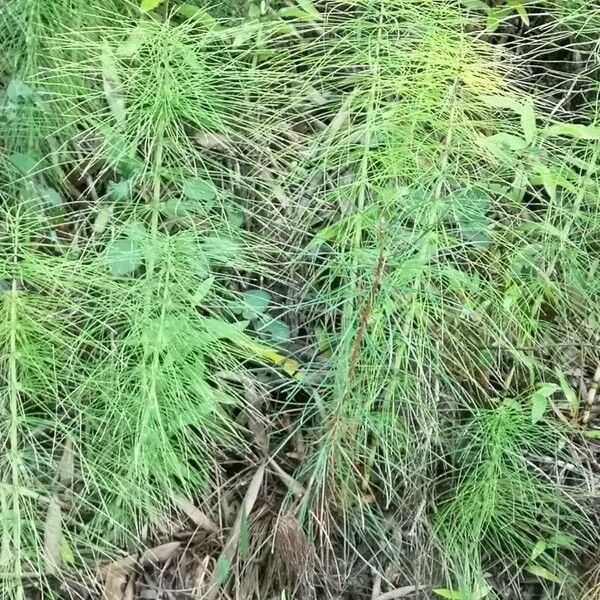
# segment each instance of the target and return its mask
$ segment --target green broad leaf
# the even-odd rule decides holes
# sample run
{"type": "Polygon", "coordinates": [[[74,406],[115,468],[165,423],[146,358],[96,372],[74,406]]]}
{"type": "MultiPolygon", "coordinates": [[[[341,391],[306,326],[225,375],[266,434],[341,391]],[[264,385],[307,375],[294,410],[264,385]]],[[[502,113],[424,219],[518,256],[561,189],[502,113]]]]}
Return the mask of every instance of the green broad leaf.
{"type": "Polygon", "coordinates": [[[511,16],[512,12],[511,8],[504,6],[497,6],[490,9],[486,21],[486,31],[492,33],[496,31],[501,23],[507,18],[511,16]]]}
{"type": "Polygon", "coordinates": [[[289,325],[280,319],[273,319],[260,328],[260,332],[268,334],[270,337],[271,341],[277,344],[282,344],[288,342],[291,336],[291,331],[289,325]]]}
{"type": "Polygon", "coordinates": [[[248,17],[252,19],[256,19],[260,18],[262,14],[261,9],[261,7],[257,4],[253,2],[249,4],[247,13],[248,17]]]}
{"type": "Polygon", "coordinates": [[[225,266],[237,266],[239,263],[238,258],[241,252],[240,244],[237,241],[226,236],[209,236],[203,240],[202,247],[208,259],[225,266]]]}
{"type": "Polygon", "coordinates": [[[536,232],[542,232],[550,237],[554,237],[564,243],[568,243],[567,234],[564,229],[560,229],[552,224],[542,221],[538,223],[532,222],[523,224],[519,229],[520,232],[529,232],[527,231],[536,232]]]}
{"type": "Polygon", "coordinates": [[[50,208],[62,208],[64,204],[64,201],[60,193],[55,189],[51,187],[47,186],[36,186],[41,199],[45,207],[50,208]]]}
{"type": "Polygon", "coordinates": [[[201,24],[209,30],[214,31],[219,31],[223,29],[215,18],[211,15],[209,11],[197,6],[185,3],[186,4],[179,5],[176,9],[177,13],[188,19],[192,19],[201,24]]]}
{"type": "Polygon", "coordinates": [[[531,415],[532,423],[534,424],[540,421],[543,417],[547,409],[549,397],[555,392],[561,388],[558,385],[550,383],[544,383],[531,395],[531,415]]]}
{"type": "Polygon", "coordinates": [[[277,11],[278,16],[285,18],[306,19],[313,20],[313,16],[307,13],[302,9],[298,7],[291,7],[287,6],[283,7],[277,11]]]}
{"type": "Polygon", "coordinates": [[[122,202],[130,199],[132,194],[132,189],[131,182],[127,180],[123,180],[118,182],[111,182],[108,184],[107,191],[109,196],[113,201],[118,202],[122,202]]]}
{"type": "Polygon", "coordinates": [[[560,370],[561,369],[555,368],[555,374],[559,382],[560,388],[566,399],[569,405],[571,416],[575,417],[579,411],[579,406],[580,402],[577,394],[571,385],[570,385],[565,376],[560,370]]]}
{"type": "Polygon", "coordinates": [[[211,276],[211,266],[207,256],[202,252],[194,252],[193,256],[189,257],[188,263],[192,271],[197,275],[203,279],[205,279],[211,276]]]}
{"type": "Polygon", "coordinates": [[[483,14],[487,14],[491,11],[491,7],[481,0],[461,0],[460,3],[466,8],[470,10],[482,12],[483,14]]]}
{"type": "Polygon", "coordinates": [[[552,536],[548,543],[548,547],[555,548],[577,548],[577,542],[575,538],[569,535],[558,532],[552,536]]]}
{"type": "Polygon", "coordinates": [[[351,217],[345,217],[334,223],[318,231],[309,243],[308,248],[318,246],[324,242],[334,241],[339,237],[342,232],[348,228],[351,221],[357,218],[352,215],[351,217]]]}
{"type": "Polygon", "coordinates": [[[524,134],[524,138],[527,143],[531,143],[535,137],[537,129],[536,118],[534,104],[530,101],[526,101],[522,102],[514,98],[508,96],[494,95],[483,96],[483,100],[490,106],[501,109],[506,109],[511,110],[520,116],[522,130],[524,134]]]}
{"type": "Polygon", "coordinates": [[[326,355],[330,354],[332,350],[332,342],[334,338],[331,333],[320,327],[317,327],[315,331],[316,336],[317,340],[317,345],[320,352],[326,355]]]}
{"type": "Polygon", "coordinates": [[[495,108],[504,109],[508,109],[513,111],[520,115],[523,109],[523,104],[516,99],[512,97],[508,96],[496,95],[483,95],[482,100],[489,106],[495,108]]]}
{"type": "Polygon", "coordinates": [[[497,133],[486,138],[486,143],[490,148],[499,147],[517,151],[527,149],[527,143],[524,139],[519,137],[519,136],[508,133],[497,133]]]}
{"type": "Polygon", "coordinates": [[[523,106],[523,110],[520,115],[521,125],[524,135],[525,140],[530,144],[534,141],[537,131],[537,127],[535,111],[532,103],[528,103],[523,106]]]}
{"type": "Polygon", "coordinates": [[[133,30],[124,42],[123,42],[117,47],[115,52],[118,57],[132,57],[139,51],[143,44],[146,36],[146,31],[141,25],[137,25],[133,30]]]}
{"type": "Polygon", "coordinates": [[[482,349],[477,351],[476,355],[478,360],[478,363],[483,370],[489,370],[493,368],[495,362],[493,353],[489,350],[485,349],[482,349]]]}
{"type": "Polygon", "coordinates": [[[520,16],[523,23],[528,26],[530,25],[530,22],[528,14],[524,4],[521,0],[507,0],[507,5],[514,9],[519,16],[520,16]]]}
{"type": "Polygon", "coordinates": [[[600,140],[600,127],[588,125],[586,125],[565,123],[548,126],[543,132],[545,137],[563,136],[584,140],[600,140]]]}
{"type": "Polygon", "coordinates": [[[231,568],[230,560],[224,555],[220,555],[217,561],[216,568],[216,579],[219,585],[224,585],[228,580],[231,568]]]}
{"type": "Polygon", "coordinates": [[[496,134],[483,138],[483,144],[497,157],[501,160],[506,161],[514,160],[515,156],[526,150],[529,146],[526,140],[516,135],[513,135],[509,133],[496,133],[496,134]]]}
{"type": "Polygon", "coordinates": [[[537,177],[530,177],[530,181],[533,183],[541,183],[549,197],[553,200],[556,200],[557,187],[562,181],[560,174],[552,170],[545,165],[539,162],[537,162],[532,166],[537,173],[537,177]]]}
{"type": "Polygon", "coordinates": [[[99,208],[98,212],[94,221],[92,225],[92,229],[96,234],[100,234],[104,232],[113,215],[113,207],[104,205],[99,208]]]}
{"type": "Polygon", "coordinates": [[[137,173],[143,172],[145,168],[142,160],[136,156],[136,152],[126,137],[121,134],[117,128],[105,126],[99,126],[104,139],[103,145],[107,158],[108,162],[115,166],[125,178],[131,178],[137,173]]]}
{"type": "Polygon", "coordinates": [[[232,47],[239,47],[241,46],[250,40],[258,33],[262,26],[260,23],[244,23],[238,28],[236,28],[236,33],[232,41],[232,47]]]}
{"type": "Polygon", "coordinates": [[[505,311],[510,312],[513,310],[514,305],[518,302],[521,297],[521,291],[520,287],[516,285],[511,283],[504,293],[502,300],[502,304],[505,311]]]}
{"type": "Polygon", "coordinates": [[[33,175],[38,169],[38,162],[36,159],[29,155],[21,153],[14,153],[8,157],[11,164],[23,175],[27,177],[33,175]]]}
{"type": "Polygon", "coordinates": [[[193,200],[204,203],[204,204],[209,203],[215,199],[217,194],[215,187],[209,182],[203,179],[196,178],[194,179],[190,179],[185,182],[183,188],[183,192],[186,197],[193,200]]]}
{"type": "Polygon", "coordinates": [[[9,101],[14,103],[18,103],[22,98],[27,98],[31,97],[34,93],[31,87],[30,87],[21,80],[14,77],[8,84],[6,88],[6,95],[9,101]]]}
{"type": "Polygon", "coordinates": [[[165,0],[142,0],[140,4],[140,10],[143,14],[151,11],[155,9],[161,5],[165,0]]]}
{"type": "Polygon", "coordinates": [[[468,241],[479,244],[487,244],[491,240],[488,231],[488,220],[487,215],[491,202],[491,198],[485,191],[474,188],[471,189],[458,190],[449,195],[450,204],[456,222],[461,232],[463,238],[468,241]]]}
{"type": "Polygon", "coordinates": [[[239,549],[240,555],[243,560],[249,560],[250,554],[250,537],[249,524],[245,509],[246,508],[242,507],[242,511],[240,524],[239,545],[239,549]]]}
{"type": "Polygon", "coordinates": [[[312,1],[313,0],[296,0],[299,7],[306,13],[310,15],[314,18],[320,18],[321,14],[312,1]]]}
{"type": "Polygon", "coordinates": [[[205,318],[202,322],[204,329],[218,339],[224,339],[236,343],[244,342],[248,341],[248,338],[244,332],[250,322],[246,321],[240,321],[233,324],[223,320],[211,318],[205,318]]]}
{"type": "Polygon", "coordinates": [[[547,547],[547,543],[545,541],[541,540],[535,544],[535,545],[531,553],[530,559],[533,561],[537,558],[545,551],[547,547]]]}
{"type": "Polygon", "coordinates": [[[449,265],[441,267],[440,273],[446,282],[449,288],[457,291],[466,290],[477,291],[480,287],[480,276],[476,273],[472,274],[449,265]]]}
{"type": "Polygon", "coordinates": [[[472,592],[467,594],[446,588],[438,588],[431,590],[437,595],[443,598],[446,598],[450,600],[481,600],[487,596],[492,589],[484,580],[480,584],[476,585],[472,592]]]}
{"type": "Polygon", "coordinates": [[[131,275],[143,264],[143,253],[141,248],[130,236],[113,240],[107,245],[106,254],[106,258],[111,274],[116,277],[122,277],[131,275]]]}
{"type": "Polygon", "coordinates": [[[63,563],[69,565],[75,565],[75,556],[73,550],[71,546],[65,538],[66,537],[62,536],[60,542],[60,548],[61,558],[63,563]]]}
{"type": "Polygon", "coordinates": [[[161,212],[171,219],[175,219],[184,217],[195,211],[193,207],[196,203],[177,198],[171,198],[161,204],[160,207],[161,212]],[[192,209],[190,212],[190,203],[192,205],[192,209]]]}
{"type": "Polygon", "coordinates": [[[171,218],[180,218],[195,214],[206,214],[207,207],[196,201],[183,198],[171,198],[161,204],[161,209],[164,214],[171,218]]]}
{"type": "Polygon", "coordinates": [[[502,400],[500,405],[505,408],[518,414],[523,412],[522,406],[515,398],[507,397],[502,400]]]}
{"type": "MultiPolygon", "coordinates": [[[[341,218],[337,221],[323,228],[317,232],[307,245],[307,249],[318,247],[324,242],[334,242],[339,240],[343,240],[347,233],[357,226],[374,227],[381,216],[377,203],[373,203],[365,208],[361,213],[348,215],[341,218]]],[[[386,201],[396,199],[403,212],[409,213],[411,209],[415,208],[428,200],[428,197],[421,194],[419,190],[414,190],[407,188],[401,190],[391,187],[379,191],[379,193],[386,201]]]]}
{"type": "Polygon", "coordinates": [[[561,583],[561,578],[554,573],[548,569],[537,564],[531,563],[525,567],[525,571],[530,573],[542,579],[557,583],[561,583]]]}
{"type": "Polygon", "coordinates": [[[228,204],[226,207],[227,220],[230,226],[235,229],[239,229],[243,227],[245,219],[244,214],[235,204],[228,204]]]}
{"type": "Polygon", "coordinates": [[[453,600],[464,600],[463,596],[460,592],[445,588],[436,588],[432,590],[434,594],[446,599],[453,600]]]}
{"type": "Polygon", "coordinates": [[[201,304],[211,290],[214,284],[215,280],[214,276],[210,276],[201,283],[198,287],[194,293],[193,300],[194,305],[201,304]]]}
{"type": "MultiPolygon", "coordinates": [[[[267,309],[271,301],[271,295],[268,291],[260,289],[251,289],[242,293],[244,308],[253,316],[264,313],[267,309]]],[[[251,318],[250,316],[245,318],[251,318]]]]}
{"type": "Polygon", "coordinates": [[[584,431],[583,435],[589,439],[598,440],[600,440],[600,430],[587,430],[585,431],[584,431]]]}

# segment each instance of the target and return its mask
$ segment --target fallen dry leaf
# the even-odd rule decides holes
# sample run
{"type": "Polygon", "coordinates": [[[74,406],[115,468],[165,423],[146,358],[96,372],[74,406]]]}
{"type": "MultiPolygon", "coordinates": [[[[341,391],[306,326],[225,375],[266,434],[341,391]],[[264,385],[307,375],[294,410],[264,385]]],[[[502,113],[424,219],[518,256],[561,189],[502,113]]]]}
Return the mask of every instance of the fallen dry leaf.
{"type": "Polygon", "coordinates": [[[114,577],[121,574],[125,576],[132,574],[137,566],[143,567],[156,565],[166,561],[174,555],[176,551],[180,548],[182,542],[170,542],[145,550],[139,559],[133,555],[127,556],[102,567],[99,570],[100,577],[105,580],[109,577],[114,577]]]}
{"type": "Polygon", "coordinates": [[[127,582],[123,595],[122,600],[134,600],[135,582],[135,576],[131,576],[127,582]]]}
{"type": "Polygon", "coordinates": [[[212,133],[199,132],[194,135],[194,140],[203,148],[208,149],[212,149],[217,148],[224,149],[228,147],[229,140],[226,136],[212,133]]]}
{"type": "Polygon", "coordinates": [[[112,563],[105,571],[103,579],[102,600],[124,600],[125,596],[124,589],[128,588],[127,578],[128,572],[116,563],[112,563]]]}
{"type": "Polygon", "coordinates": [[[125,574],[128,574],[133,572],[138,562],[135,556],[130,555],[104,566],[99,569],[100,577],[104,580],[109,574],[109,572],[121,572],[125,574]]]}
{"type": "Polygon", "coordinates": [[[253,508],[264,479],[265,470],[265,466],[261,465],[257,470],[252,479],[249,485],[235,522],[232,528],[228,539],[224,547],[222,554],[226,556],[230,561],[233,559],[240,535],[242,522],[244,518],[248,518],[253,508]]]}
{"type": "Polygon", "coordinates": [[[100,576],[103,582],[102,600],[133,600],[135,570],[136,566],[155,566],[170,559],[181,546],[181,542],[170,542],[146,550],[138,560],[135,556],[130,555],[106,565],[100,569],[100,576]]]}
{"type": "Polygon", "coordinates": [[[164,562],[171,558],[180,547],[182,542],[169,542],[146,550],[142,555],[139,562],[143,566],[156,565],[164,562]]]}
{"type": "Polygon", "coordinates": [[[48,574],[56,575],[60,569],[62,562],[61,544],[62,534],[62,514],[61,507],[56,498],[51,497],[48,504],[44,528],[44,562],[45,572],[48,574]]]}
{"type": "Polygon", "coordinates": [[[290,492],[299,497],[302,497],[305,493],[305,489],[298,481],[288,474],[277,464],[273,458],[269,457],[267,459],[269,463],[273,468],[273,469],[278,476],[283,482],[286,486],[290,492]]]}
{"type": "Polygon", "coordinates": [[[58,481],[62,486],[69,488],[72,486],[74,477],[74,465],[73,444],[71,439],[67,438],[64,445],[64,449],[58,467],[58,481]]]}
{"type": "Polygon", "coordinates": [[[191,502],[185,498],[181,497],[177,497],[175,500],[176,505],[200,528],[212,533],[216,534],[219,530],[217,526],[206,514],[201,511],[191,502]]]}
{"type": "Polygon", "coordinates": [[[399,588],[384,593],[378,596],[376,600],[393,600],[411,595],[420,590],[424,588],[424,586],[407,586],[399,588]]]}

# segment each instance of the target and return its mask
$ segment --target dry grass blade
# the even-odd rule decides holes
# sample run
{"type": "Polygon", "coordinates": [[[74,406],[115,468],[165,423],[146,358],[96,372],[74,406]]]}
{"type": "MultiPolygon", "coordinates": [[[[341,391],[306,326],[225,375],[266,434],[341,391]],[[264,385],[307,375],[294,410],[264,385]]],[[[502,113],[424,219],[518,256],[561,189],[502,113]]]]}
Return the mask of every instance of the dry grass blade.
{"type": "Polygon", "coordinates": [[[249,485],[234,524],[222,552],[222,556],[226,557],[231,561],[235,555],[236,549],[240,538],[241,528],[244,517],[248,518],[252,511],[264,479],[265,471],[265,466],[261,465],[255,473],[249,485]]]}
{"type": "Polygon", "coordinates": [[[268,457],[268,461],[275,473],[281,480],[285,484],[289,491],[291,493],[297,497],[302,497],[306,493],[306,489],[295,479],[283,470],[276,462],[272,457],[268,457]]]}
{"type": "Polygon", "coordinates": [[[204,600],[207,596],[209,589],[209,584],[207,580],[209,576],[209,565],[211,557],[207,555],[199,562],[196,568],[196,573],[194,583],[193,597],[197,600],[204,600]]]}
{"type": "Polygon", "coordinates": [[[221,563],[228,570],[236,555],[241,533],[242,524],[248,517],[253,509],[263,482],[265,473],[265,465],[261,465],[257,470],[251,480],[235,520],[217,563],[217,567],[213,572],[210,585],[206,594],[206,600],[211,600],[216,597],[220,584],[219,580],[220,576],[218,567],[221,563]]]}

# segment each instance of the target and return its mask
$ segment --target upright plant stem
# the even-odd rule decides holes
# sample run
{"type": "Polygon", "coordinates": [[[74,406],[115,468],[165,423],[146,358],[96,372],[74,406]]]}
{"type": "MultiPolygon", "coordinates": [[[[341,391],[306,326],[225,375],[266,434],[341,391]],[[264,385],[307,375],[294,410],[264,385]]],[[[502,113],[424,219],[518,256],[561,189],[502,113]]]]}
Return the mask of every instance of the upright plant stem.
{"type": "MultiPolygon", "coordinates": [[[[20,489],[21,485],[19,447],[19,430],[20,386],[17,361],[18,353],[17,331],[18,327],[18,281],[13,277],[9,296],[10,320],[8,375],[9,401],[9,449],[8,453],[11,472],[13,529],[13,546],[10,550],[11,556],[14,566],[14,573],[16,589],[16,599],[20,600],[24,593],[22,583],[22,569],[21,560],[23,555],[21,538],[20,489]]],[[[12,262],[16,266],[18,259],[16,240],[12,258],[12,262]]]]}

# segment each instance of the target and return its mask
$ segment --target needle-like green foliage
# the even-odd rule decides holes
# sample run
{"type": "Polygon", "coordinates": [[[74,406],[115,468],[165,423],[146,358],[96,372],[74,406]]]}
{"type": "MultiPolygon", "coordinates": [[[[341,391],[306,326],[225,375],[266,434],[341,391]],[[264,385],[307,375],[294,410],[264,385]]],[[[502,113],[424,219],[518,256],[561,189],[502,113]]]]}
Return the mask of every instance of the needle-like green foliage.
{"type": "MultiPolygon", "coordinates": [[[[555,576],[557,592],[561,590],[562,578],[570,576],[564,561],[566,551],[575,551],[580,542],[585,534],[586,523],[569,502],[562,490],[534,466],[535,461],[545,457],[557,458],[557,449],[561,444],[560,434],[532,421],[528,413],[514,400],[505,400],[496,407],[479,411],[461,433],[456,455],[453,459],[457,474],[454,486],[447,494],[447,501],[442,501],[435,525],[450,559],[452,579],[458,583],[458,588],[465,597],[475,597],[477,588],[483,586],[484,574],[495,561],[501,561],[508,567],[522,567],[531,563],[546,570],[548,577],[555,576]]],[[[567,587],[575,585],[571,580],[567,587]]]]}
{"type": "Polygon", "coordinates": [[[224,266],[244,267],[242,246],[225,232],[217,233],[188,230],[167,234],[154,225],[139,222],[115,231],[96,260],[99,269],[88,291],[90,316],[86,331],[95,344],[82,387],[80,412],[87,441],[86,459],[92,467],[97,486],[103,489],[111,518],[121,523],[131,522],[132,515],[146,525],[182,494],[191,496],[206,489],[216,469],[216,460],[225,450],[244,447],[232,413],[239,409],[240,397],[218,373],[238,370],[244,355],[234,343],[245,338],[243,332],[233,324],[233,313],[226,308],[234,302],[217,270],[224,266]]]}
{"type": "Polygon", "coordinates": [[[57,319],[55,304],[34,291],[29,292],[23,289],[23,281],[29,278],[34,284],[47,283],[48,270],[36,254],[27,248],[29,240],[21,209],[9,211],[3,206],[2,232],[2,252],[9,259],[3,263],[0,278],[1,286],[0,355],[1,359],[0,418],[1,477],[0,506],[2,529],[2,575],[1,584],[3,593],[14,592],[16,598],[23,597],[22,579],[24,571],[43,572],[43,552],[38,495],[42,489],[42,502],[51,503],[53,498],[44,497],[44,489],[40,480],[51,471],[50,455],[44,448],[45,443],[57,436],[56,425],[53,412],[60,403],[61,380],[56,366],[69,354],[69,344],[57,319]]]}
{"type": "MultiPolygon", "coordinates": [[[[103,545],[92,534],[80,545],[81,516],[72,504],[81,490],[72,459],[80,445],[78,421],[73,422],[69,407],[71,393],[78,384],[80,339],[71,319],[81,273],[76,260],[52,253],[59,245],[52,227],[52,216],[45,212],[42,202],[28,194],[22,186],[4,185],[3,181],[0,209],[0,250],[3,258],[0,268],[0,449],[0,519],[1,525],[0,593],[7,598],[27,598],[27,582],[55,574],[64,566],[69,570],[76,562],[81,566],[79,551],[90,554],[101,550],[103,545]]],[[[12,168],[5,166],[5,172],[10,173],[12,168]]]]}
{"type": "MultiPolygon", "coordinates": [[[[332,211],[337,221],[324,227],[309,244],[313,250],[321,244],[329,251],[313,278],[318,303],[333,349],[331,382],[326,393],[325,422],[320,430],[312,480],[324,493],[335,495],[344,506],[365,506],[363,496],[375,493],[384,506],[399,506],[411,479],[419,486],[427,479],[426,470],[439,439],[439,412],[449,398],[451,406],[464,397],[463,383],[452,385],[454,369],[459,368],[473,381],[473,364],[462,365],[474,351],[465,346],[476,325],[465,304],[475,306],[497,291],[480,285],[482,275],[467,259],[480,257],[489,243],[489,182],[494,166],[483,144],[486,133],[502,133],[508,125],[484,101],[488,94],[511,94],[503,72],[496,67],[490,47],[465,33],[468,23],[450,3],[364,2],[330,3],[323,35],[314,45],[321,53],[311,57],[326,101],[318,117],[328,125],[311,143],[310,166],[322,175],[322,184],[307,209],[317,216],[324,210],[332,211]]],[[[495,339],[504,333],[481,315],[495,339]]]]}
{"type": "MultiPolygon", "coordinates": [[[[594,309],[587,302],[595,285],[584,283],[583,273],[593,267],[594,257],[581,229],[597,228],[598,205],[580,188],[581,174],[572,165],[596,165],[596,159],[576,160],[569,142],[555,139],[552,121],[546,120],[544,103],[521,93],[513,83],[520,69],[511,56],[496,57],[492,46],[469,33],[478,22],[451,3],[364,0],[350,3],[329,3],[314,51],[305,59],[323,100],[315,114],[323,129],[313,135],[305,164],[312,176],[311,202],[300,202],[298,223],[307,217],[312,235],[302,256],[315,255],[315,266],[307,288],[307,301],[324,331],[322,347],[331,351],[329,378],[318,387],[304,417],[313,425],[315,445],[311,465],[303,468],[320,516],[324,505],[336,515],[339,510],[364,531],[369,513],[387,510],[410,522],[409,514],[422,517],[421,498],[442,447],[449,443],[442,425],[495,393],[497,387],[520,391],[523,378],[541,378],[554,367],[543,349],[573,335],[581,322],[591,323],[594,309]]],[[[502,519],[511,519],[507,504],[498,507],[502,519]]],[[[515,471],[515,488],[528,483],[515,471]]],[[[529,491],[542,495],[532,481],[529,491]]],[[[382,546],[390,543],[379,531],[382,546]]],[[[464,529],[465,541],[475,533],[464,529]]],[[[507,531],[507,546],[515,546],[507,531]]]]}
{"type": "MultiPolygon", "coordinates": [[[[82,0],[59,0],[50,3],[39,0],[8,0],[3,5],[0,15],[0,46],[3,50],[3,57],[0,63],[0,73],[9,80],[5,93],[3,114],[0,120],[0,132],[6,132],[4,143],[9,149],[32,152],[39,160],[49,151],[55,152],[64,140],[52,137],[58,127],[65,124],[60,115],[65,106],[54,107],[48,104],[47,90],[35,84],[40,71],[54,65],[56,57],[52,44],[54,37],[66,29],[103,23],[118,13],[126,17],[135,7],[129,1],[113,0],[93,0],[89,2],[82,0]]],[[[62,82],[69,84],[69,79],[66,73],[62,82]]]]}
{"type": "Polygon", "coordinates": [[[509,3],[506,7],[451,0],[312,0],[221,3],[194,1],[7,0],[0,13],[0,146],[5,156],[0,174],[0,445],[0,592],[11,598],[25,598],[31,577],[86,572],[117,545],[135,553],[181,503],[205,499],[227,472],[220,465],[275,451],[274,473],[301,499],[299,513],[325,558],[343,551],[344,567],[351,571],[358,557],[377,571],[432,588],[462,600],[490,597],[499,589],[520,597],[523,572],[536,576],[556,599],[573,583],[571,556],[596,538],[585,532],[585,484],[595,477],[577,462],[563,481],[555,473],[575,424],[590,425],[592,406],[581,407],[566,378],[576,362],[581,378],[597,362],[599,205],[597,80],[597,28],[579,2],[509,3]],[[272,338],[297,350],[300,363],[264,342],[272,309],[292,322],[296,340],[282,321],[272,338]],[[269,434],[257,426],[256,408],[268,410],[269,434]],[[572,71],[548,68],[570,54],[572,71]],[[257,399],[254,384],[273,393],[257,399]]]}
{"type": "Polygon", "coordinates": [[[87,161],[92,160],[104,168],[118,169],[134,180],[153,176],[176,181],[188,176],[212,177],[218,185],[225,176],[223,161],[205,149],[212,144],[234,153],[240,151],[239,143],[254,151],[273,128],[272,106],[281,82],[273,83],[276,73],[266,74],[252,67],[248,49],[231,49],[231,39],[235,34],[236,28],[209,27],[200,19],[182,19],[176,11],[161,18],[149,16],[130,24],[117,17],[97,29],[80,29],[62,34],[55,39],[56,66],[45,71],[39,82],[50,91],[50,102],[68,106],[65,113],[87,131],[83,139],[86,148],[77,148],[87,161]]]}
{"type": "Polygon", "coordinates": [[[239,396],[218,374],[237,370],[244,357],[257,361],[242,330],[234,324],[232,283],[237,271],[262,269],[247,260],[247,238],[229,224],[218,208],[227,194],[223,188],[233,186],[232,176],[194,141],[198,135],[222,136],[231,145],[250,124],[242,120],[249,103],[242,96],[254,93],[251,83],[257,80],[244,66],[215,61],[217,40],[196,21],[172,22],[147,17],[134,26],[115,22],[101,30],[80,30],[55,41],[61,57],[58,71],[48,70],[42,79],[58,102],[65,101],[71,108],[70,117],[81,119],[99,142],[89,150],[104,170],[112,170],[128,178],[124,183],[125,204],[104,199],[92,227],[97,235],[83,252],[97,269],[86,294],[89,320],[83,327],[92,344],[82,383],[80,412],[86,439],[85,458],[105,510],[99,513],[99,527],[105,526],[106,518],[119,524],[138,522],[139,529],[156,520],[179,496],[203,492],[215,471],[217,458],[224,450],[244,447],[232,413],[239,410],[239,396]],[[65,72],[81,83],[61,88],[65,72]]]}
{"type": "MultiPolygon", "coordinates": [[[[12,149],[10,175],[23,195],[7,200],[2,219],[7,272],[2,274],[3,310],[3,437],[4,453],[2,518],[5,572],[1,576],[22,596],[24,573],[51,573],[45,563],[49,543],[59,555],[97,556],[96,539],[127,541],[165,516],[183,497],[193,498],[207,490],[226,450],[244,450],[245,443],[235,415],[243,409],[240,394],[227,381],[226,373],[243,371],[244,361],[262,362],[261,350],[245,333],[232,308],[240,303],[232,284],[243,270],[259,274],[265,270],[251,258],[261,252],[259,239],[249,237],[230,222],[223,203],[234,206],[234,177],[194,141],[194,135],[221,135],[226,147],[238,140],[244,123],[241,108],[251,106],[242,96],[257,91],[250,86],[238,87],[239,100],[224,93],[242,82],[246,66],[241,59],[238,81],[234,64],[216,62],[207,50],[208,34],[195,23],[173,24],[146,19],[133,27],[110,15],[103,30],[79,27],[70,40],[61,33],[77,23],[67,19],[51,41],[52,59],[41,63],[31,80],[55,116],[53,136],[61,142],[49,158],[39,163],[34,157],[45,149],[36,135],[22,145],[19,131],[6,129],[6,145],[12,149]],[[54,507],[50,473],[56,470],[61,446],[68,443],[78,469],[65,504],[86,526],[86,538],[66,547],[59,520],[50,524],[59,531],[51,545],[34,499],[39,496],[54,507]],[[73,193],[66,179],[93,160],[100,168],[78,176],[84,183],[80,212],[63,202],[63,193],[73,193]],[[105,172],[122,180],[107,186],[102,178],[105,172]],[[104,37],[100,44],[94,40],[100,31],[104,37]],[[29,222],[20,217],[26,206],[29,222]],[[44,233],[32,233],[34,224],[44,233]]],[[[36,125],[12,114],[27,132],[36,125]]],[[[260,137],[260,126],[243,138],[260,137]]]]}

